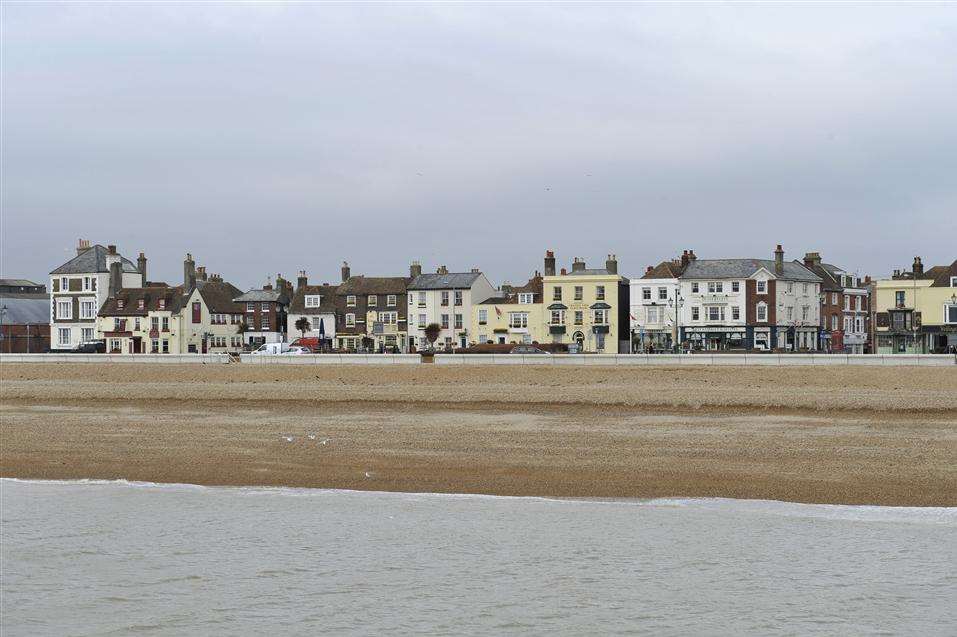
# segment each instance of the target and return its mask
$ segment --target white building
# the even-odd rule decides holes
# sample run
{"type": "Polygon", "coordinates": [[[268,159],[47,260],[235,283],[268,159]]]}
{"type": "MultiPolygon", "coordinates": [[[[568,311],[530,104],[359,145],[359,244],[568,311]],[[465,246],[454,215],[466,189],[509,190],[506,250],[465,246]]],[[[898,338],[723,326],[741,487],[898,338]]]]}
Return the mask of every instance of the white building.
{"type": "Polygon", "coordinates": [[[649,266],[641,279],[630,279],[630,311],[632,352],[637,353],[651,351],[672,351],[677,341],[677,322],[679,309],[676,302],[679,288],[679,276],[694,256],[693,251],[685,250],[681,258],[670,261],[664,261],[655,266],[649,266]]]}
{"type": "Polygon", "coordinates": [[[442,327],[435,347],[467,347],[470,338],[469,329],[474,306],[495,295],[495,290],[484,274],[475,268],[465,273],[450,273],[442,265],[435,274],[421,274],[412,279],[408,286],[408,328],[410,344],[420,350],[427,349],[429,345],[425,335],[425,327],[433,322],[442,327]]]}
{"type": "Polygon", "coordinates": [[[714,350],[737,349],[812,351],[817,349],[820,314],[819,301],[821,278],[798,262],[784,262],[784,250],[778,244],[773,260],[753,259],[728,259],[704,260],[692,258],[680,277],[680,339],[696,349],[714,350]]]}
{"type": "Polygon", "coordinates": [[[51,350],[71,350],[84,341],[96,339],[97,315],[110,293],[111,288],[115,291],[124,288],[142,288],[146,281],[146,256],[140,252],[137,266],[117,253],[115,246],[92,245],[86,240],[80,240],[77,249],[77,255],[50,273],[51,302],[50,307],[50,334],[51,350]]]}
{"type": "Polygon", "coordinates": [[[287,321],[287,334],[290,341],[302,337],[320,339],[316,342],[332,348],[336,335],[336,314],[335,310],[337,286],[327,284],[319,285],[309,285],[305,271],[301,271],[299,275],[295,293],[288,308],[287,321]],[[309,327],[304,333],[295,325],[303,317],[308,321],[309,327]]]}

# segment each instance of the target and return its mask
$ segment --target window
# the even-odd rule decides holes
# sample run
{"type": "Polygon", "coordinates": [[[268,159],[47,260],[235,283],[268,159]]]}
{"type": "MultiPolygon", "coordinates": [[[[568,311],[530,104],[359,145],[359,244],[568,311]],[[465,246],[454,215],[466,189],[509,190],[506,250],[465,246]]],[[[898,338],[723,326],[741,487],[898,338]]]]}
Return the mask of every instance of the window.
{"type": "Polygon", "coordinates": [[[528,322],[528,312],[509,312],[509,327],[516,328],[527,328],[528,322]]]}
{"type": "Polygon", "coordinates": [[[902,309],[905,305],[905,291],[895,291],[895,306],[902,309]]]}
{"type": "Polygon", "coordinates": [[[831,304],[835,306],[838,305],[838,293],[834,292],[832,292],[831,297],[831,304]]]}
{"type": "Polygon", "coordinates": [[[122,310],[125,306],[125,300],[123,299],[117,299],[117,307],[122,310]]]}
{"type": "Polygon", "coordinates": [[[788,281],[786,285],[786,289],[787,293],[793,293],[793,283],[794,282],[788,281]]]}
{"type": "Polygon", "coordinates": [[[518,293],[518,300],[519,304],[532,304],[534,301],[534,293],[518,293]]]}
{"type": "MultiPolygon", "coordinates": [[[[201,313],[201,304],[198,300],[192,303],[192,309],[191,323],[198,324],[202,322],[201,313]]],[[[218,323],[218,318],[215,314],[211,321],[211,322],[218,323]]]]}
{"type": "Polygon", "coordinates": [[[82,288],[85,292],[91,289],[91,277],[84,277],[83,280],[83,284],[82,288]]]}
{"type": "Polygon", "coordinates": [[[605,285],[597,285],[596,288],[596,300],[605,300],[605,285]]]}
{"type": "Polygon", "coordinates": [[[377,295],[369,295],[367,299],[367,305],[371,307],[373,307],[377,306],[378,301],[377,300],[377,295]]]}
{"type": "Polygon", "coordinates": [[[651,300],[652,296],[652,289],[649,287],[646,287],[642,288],[642,299],[645,300],[651,300]]]}
{"type": "Polygon", "coordinates": [[[700,317],[700,308],[696,306],[694,306],[690,309],[692,309],[692,321],[698,321],[700,317]]]}
{"type": "Polygon", "coordinates": [[[659,319],[659,308],[656,306],[651,306],[646,308],[646,322],[650,324],[658,323],[659,319]]]}
{"type": "Polygon", "coordinates": [[[163,339],[162,342],[162,353],[169,353],[169,342],[167,339],[163,339]]]}
{"type": "Polygon", "coordinates": [[[957,304],[949,304],[945,306],[945,311],[944,322],[950,324],[957,324],[957,304]]]}
{"type": "Polygon", "coordinates": [[[562,289],[560,286],[556,286],[554,287],[553,288],[553,301],[561,301],[562,299],[562,289]]]}
{"type": "Polygon", "coordinates": [[[463,329],[463,314],[457,312],[454,316],[454,323],[455,329],[459,329],[459,330],[463,329]]]}
{"type": "Polygon", "coordinates": [[[844,299],[844,310],[848,312],[851,308],[851,297],[845,294],[844,299]]]}
{"type": "Polygon", "coordinates": [[[478,339],[478,343],[481,344],[485,344],[487,341],[487,335],[485,334],[479,334],[478,339]]]}
{"type": "Polygon", "coordinates": [[[574,325],[583,325],[583,317],[584,311],[578,310],[574,312],[574,325]]]}
{"type": "Polygon", "coordinates": [[[957,277],[950,277],[950,287],[957,287],[957,277]]]}
{"type": "Polygon", "coordinates": [[[713,322],[720,321],[724,321],[724,308],[721,306],[710,306],[707,308],[708,312],[708,320],[713,322]]]}
{"type": "Polygon", "coordinates": [[[269,317],[266,315],[261,315],[261,331],[269,331],[270,327],[269,321],[269,317]]]}
{"type": "Polygon", "coordinates": [[[418,317],[417,324],[419,328],[423,328],[426,327],[426,315],[424,314],[419,314],[418,317]]]}
{"type": "Polygon", "coordinates": [[[757,322],[767,322],[767,305],[763,302],[757,304],[756,310],[757,322]]]}
{"type": "Polygon", "coordinates": [[[832,315],[831,318],[831,330],[833,331],[837,331],[838,329],[838,319],[837,315],[832,315]]]}
{"type": "Polygon", "coordinates": [[[907,320],[908,314],[903,312],[891,312],[892,320],[893,330],[903,330],[909,327],[907,320]]]}
{"type": "Polygon", "coordinates": [[[723,282],[708,282],[708,292],[712,294],[717,293],[723,293],[723,282]]]}
{"type": "Polygon", "coordinates": [[[355,307],[357,302],[357,297],[354,295],[347,295],[346,299],[346,303],[347,307],[355,307]]]}
{"type": "Polygon", "coordinates": [[[169,330],[169,317],[163,315],[162,320],[162,331],[164,332],[168,332],[169,330]]]}
{"type": "Polygon", "coordinates": [[[60,290],[63,291],[68,291],[69,287],[68,277],[61,277],[60,282],[60,290]]]}
{"type": "Polygon", "coordinates": [[[583,286],[575,286],[574,289],[574,300],[579,300],[579,301],[583,299],[583,286]]]}
{"type": "Polygon", "coordinates": [[[463,292],[460,290],[456,290],[454,293],[454,306],[463,306],[463,292]]]}
{"type": "Polygon", "coordinates": [[[807,295],[809,290],[808,283],[803,283],[802,286],[802,291],[803,295],[807,295]]]}
{"type": "Polygon", "coordinates": [[[72,300],[61,300],[57,302],[57,308],[56,317],[60,319],[72,319],[72,300]]]}
{"type": "Polygon", "coordinates": [[[90,319],[95,318],[96,314],[95,299],[82,299],[80,302],[80,319],[90,319]]]}
{"type": "Polygon", "coordinates": [[[478,312],[478,319],[479,325],[486,325],[488,317],[488,309],[480,309],[478,312]]]}
{"type": "Polygon", "coordinates": [[[734,321],[740,320],[740,307],[736,306],[734,306],[730,309],[732,309],[732,320],[736,320],[734,321]]]}
{"type": "Polygon", "coordinates": [[[658,290],[658,300],[667,300],[668,296],[668,289],[665,287],[659,287],[658,290]]]}
{"type": "Polygon", "coordinates": [[[756,289],[757,293],[761,293],[762,294],[766,293],[767,289],[767,282],[762,280],[756,282],[756,289]]]}
{"type": "Polygon", "coordinates": [[[448,329],[449,327],[449,315],[447,314],[442,314],[441,317],[441,328],[444,329],[448,329]]]}
{"type": "Polygon", "coordinates": [[[310,308],[319,307],[321,304],[321,295],[305,295],[305,307],[310,308]]]}
{"type": "Polygon", "coordinates": [[[355,313],[346,313],[345,316],[345,325],[348,327],[355,327],[355,313]]]}
{"type": "Polygon", "coordinates": [[[691,285],[692,293],[699,293],[699,283],[697,282],[692,282],[691,285]]]}
{"type": "Polygon", "coordinates": [[[607,317],[608,315],[607,310],[601,309],[597,309],[593,311],[594,315],[593,323],[599,325],[607,325],[607,317]]]}
{"type": "Polygon", "coordinates": [[[856,333],[864,333],[864,317],[856,317],[855,321],[856,333]]]}
{"type": "Polygon", "coordinates": [[[444,307],[449,305],[449,291],[441,291],[441,296],[440,305],[444,307]]]}
{"type": "Polygon", "coordinates": [[[89,341],[94,339],[94,328],[81,328],[81,340],[85,341],[89,341]]]}
{"type": "Polygon", "coordinates": [[[425,307],[426,305],[426,294],[424,291],[420,291],[419,293],[418,291],[418,307],[425,307]]]}
{"type": "Polygon", "coordinates": [[[246,311],[249,312],[254,312],[255,306],[255,304],[251,302],[247,302],[249,303],[246,303],[246,311]]]}
{"type": "Polygon", "coordinates": [[[740,291],[740,282],[738,281],[732,281],[731,286],[732,292],[736,293],[740,291]]]}
{"type": "Polygon", "coordinates": [[[159,353],[159,339],[152,339],[151,342],[151,353],[159,353]]]}
{"type": "Polygon", "coordinates": [[[395,307],[397,304],[397,295],[391,294],[387,296],[387,304],[386,302],[387,307],[395,307]]]}
{"type": "Polygon", "coordinates": [[[109,341],[109,345],[107,349],[108,352],[118,352],[122,351],[121,343],[121,339],[117,338],[110,338],[109,341]]]}
{"type": "Polygon", "coordinates": [[[378,315],[380,322],[386,325],[394,325],[398,322],[397,318],[398,314],[394,311],[384,311],[378,313],[378,315]]]}
{"type": "Polygon", "coordinates": [[[141,327],[140,317],[135,317],[134,320],[134,331],[140,331],[141,327]]]}
{"type": "Polygon", "coordinates": [[[565,314],[564,310],[552,310],[550,315],[552,325],[564,325],[565,314]]]}
{"type": "Polygon", "coordinates": [[[69,345],[71,342],[71,328],[58,328],[58,343],[61,345],[69,345]]]}
{"type": "Polygon", "coordinates": [[[793,318],[793,307],[787,307],[787,313],[786,311],[787,316],[787,320],[792,320],[793,318]]]}
{"type": "Polygon", "coordinates": [[[806,306],[802,306],[802,321],[807,321],[809,317],[809,306],[804,305],[806,306]]]}
{"type": "Polygon", "coordinates": [[[151,331],[159,331],[159,317],[155,316],[151,317],[151,331]]]}

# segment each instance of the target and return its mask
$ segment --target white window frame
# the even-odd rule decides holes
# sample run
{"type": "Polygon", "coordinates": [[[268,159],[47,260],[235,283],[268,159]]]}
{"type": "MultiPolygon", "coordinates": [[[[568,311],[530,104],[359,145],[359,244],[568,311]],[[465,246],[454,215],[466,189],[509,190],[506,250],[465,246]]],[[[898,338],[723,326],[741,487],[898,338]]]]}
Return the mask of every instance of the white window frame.
{"type": "Polygon", "coordinates": [[[642,290],[642,300],[651,300],[652,298],[652,288],[650,287],[643,287],[642,290]]]}
{"type": "Polygon", "coordinates": [[[67,277],[61,277],[60,280],[60,291],[69,291],[69,278],[67,277]]]}
{"type": "Polygon", "coordinates": [[[763,302],[759,302],[756,306],[756,322],[768,322],[768,305],[763,302]]]}
{"type": "Polygon", "coordinates": [[[738,281],[732,281],[731,284],[732,288],[731,288],[733,293],[738,293],[740,290],[740,282],[738,281]]]}
{"type": "Polygon", "coordinates": [[[556,325],[560,326],[565,324],[565,310],[550,310],[550,325],[556,325]]]}
{"type": "Polygon", "coordinates": [[[357,299],[356,295],[347,295],[346,298],[346,306],[349,307],[356,307],[357,303],[357,299]]]}
{"type": "Polygon", "coordinates": [[[736,320],[734,321],[740,320],[740,307],[738,306],[732,306],[732,320],[736,320]]]}
{"type": "Polygon", "coordinates": [[[605,300],[605,285],[596,285],[596,300],[605,300]]]}
{"type": "Polygon", "coordinates": [[[417,324],[419,329],[420,328],[421,329],[426,327],[426,320],[427,322],[426,314],[418,314],[418,319],[417,324]]]}
{"type": "Polygon", "coordinates": [[[509,312],[509,328],[528,328],[528,312],[509,312]]]}
{"type": "Polygon", "coordinates": [[[71,328],[58,328],[58,345],[67,345],[71,344],[72,334],[71,328]]]}
{"type": "Polygon", "coordinates": [[[656,306],[648,306],[646,312],[646,322],[649,324],[655,324],[659,323],[659,308],[656,306]]]}
{"type": "Polygon", "coordinates": [[[398,316],[397,312],[393,311],[382,311],[378,313],[378,317],[380,322],[385,325],[396,325],[398,321],[397,316],[398,316]]]}
{"type": "Polygon", "coordinates": [[[395,307],[397,304],[397,295],[392,294],[388,294],[387,297],[386,306],[389,307],[395,307]]]}
{"type": "Polygon", "coordinates": [[[668,298],[668,288],[666,287],[658,287],[658,300],[667,300],[668,298]]]}
{"type": "Polygon", "coordinates": [[[598,325],[608,325],[608,311],[604,309],[594,309],[593,312],[593,324],[598,325]]]}
{"type": "Polygon", "coordinates": [[[573,317],[574,325],[584,325],[584,312],[581,310],[576,310],[573,317]]]}
{"type": "Polygon", "coordinates": [[[95,298],[80,298],[79,305],[80,319],[91,319],[96,318],[97,312],[95,298]],[[90,310],[88,312],[84,311],[86,307],[90,310]]]}
{"type": "Polygon", "coordinates": [[[957,324],[957,321],[949,321],[949,308],[957,308],[957,304],[947,303],[944,304],[944,308],[943,323],[948,325],[957,324]]]}
{"type": "Polygon", "coordinates": [[[488,309],[478,309],[478,321],[479,325],[483,325],[487,324],[488,320],[488,309]]]}
{"type": "Polygon", "coordinates": [[[321,295],[305,295],[305,307],[309,308],[316,307],[320,307],[322,298],[321,295]]]}
{"type": "Polygon", "coordinates": [[[691,291],[696,294],[699,293],[699,282],[696,282],[696,281],[691,283],[691,291]]]}
{"type": "Polygon", "coordinates": [[[691,311],[691,321],[700,321],[700,306],[692,306],[691,311]]]}
{"type": "Polygon", "coordinates": [[[463,290],[455,290],[453,296],[453,300],[454,306],[463,306],[463,290]]]}
{"type": "Polygon", "coordinates": [[[574,286],[574,300],[583,300],[583,286],[574,286]]]}
{"type": "Polygon", "coordinates": [[[518,293],[518,304],[534,304],[534,293],[518,293]]]}
{"type": "Polygon", "coordinates": [[[374,307],[378,305],[377,295],[368,295],[367,300],[367,306],[374,307]]]}
{"type": "Polygon", "coordinates": [[[253,302],[247,302],[246,305],[246,312],[254,312],[255,310],[255,303],[253,302]]]}
{"type": "Polygon", "coordinates": [[[345,313],[345,327],[354,327],[356,324],[356,315],[353,313],[345,313]]]}
{"type": "Polygon", "coordinates": [[[464,328],[464,315],[461,313],[454,313],[454,329],[460,330],[464,328]]]}
{"type": "Polygon", "coordinates": [[[72,299],[65,300],[57,300],[57,309],[56,318],[58,319],[73,320],[72,309],[72,299]],[[62,308],[67,308],[65,313],[62,308]]]}
{"type": "Polygon", "coordinates": [[[756,293],[763,294],[767,293],[767,280],[758,280],[756,283],[756,293]]]}

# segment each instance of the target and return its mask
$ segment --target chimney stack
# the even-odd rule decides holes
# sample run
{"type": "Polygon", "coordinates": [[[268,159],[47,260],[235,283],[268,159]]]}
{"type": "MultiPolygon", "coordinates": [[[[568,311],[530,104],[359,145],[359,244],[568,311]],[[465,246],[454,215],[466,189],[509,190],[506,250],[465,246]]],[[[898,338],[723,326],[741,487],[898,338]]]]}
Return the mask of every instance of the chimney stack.
{"type": "Polygon", "coordinates": [[[611,254],[607,256],[606,263],[606,270],[611,274],[618,274],[618,264],[616,255],[611,254]]]}
{"type": "Polygon", "coordinates": [[[137,261],[137,268],[141,276],[141,287],[145,287],[147,282],[147,259],[144,252],[140,252],[137,261]]]}
{"type": "Polygon", "coordinates": [[[586,265],[584,259],[578,257],[574,257],[572,265],[572,272],[580,272],[586,270],[586,265]]]}
{"type": "Polygon", "coordinates": [[[697,258],[695,254],[693,249],[691,249],[687,252],[689,252],[689,258],[692,262],[696,260],[697,258]]]}
{"type": "Polygon", "coordinates": [[[351,271],[348,262],[344,261],[341,268],[341,281],[344,282],[349,279],[351,275],[351,271]]]}
{"type": "Polygon", "coordinates": [[[111,255],[116,255],[117,251],[116,246],[111,244],[112,245],[108,245],[108,254],[111,255]]]}
{"type": "Polygon", "coordinates": [[[297,282],[297,290],[301,290],[305,288],[308,284],[307,274],[305,270],[301,270],[298,275],[297,282]]]}
{"type": "Polygon", "coordinates": [[[920,257],[916,256],[913,263],[912,270],[913,274],[915,278],[919,277],[923,275],[924,271],[923,265],[920,257]]]}
{"type": "Polygon", "coordinates": [[[817,252],[807,252],[803,260],[805,267],[812,267],[821,264],[821,255],[817,252]]]}
{"type": "Polygon", "coordinates": [[[443,275],[447,275],[448,274],[448,270],[446,266],[442,265],[437,268],[437,274],[443,275]]]}
{"type": "Polygon", "coordinates": [[[201,281],[207,281],[208,277],[205,266],[196,266],[197,279],[201,281]]]}
{"type": "Polygon", "coordinates": [[[122,287],[122,265],[121,261],[117,259],[109,263],[109,298],[114,299],[122,287]]]}
{"type": "Polygon", "coordinates": [[[556,261],[553,250],[546,250],[544,261],[544,276],[555,276],[556,272],[556,261]]]}
{"type": "Polygon", "coordinates": [[[565,267],[561,268],[560,273],[562,275],[567,275],[567,271],[565,267]]]}
{"type": "Polygon", "coordinates": [[[195,288],[196,280],[196,276],[195,263],[190,253],[187,253],[184,260],[184,287],[186,291],[190,291],[195,288]]]}
{"type": "Polygon", "coordinates": [[[76,249],[77,255],[83,254],[85,252],[90,249],[91,245],[89,240],[83,239],[79,239],[78,244],[76,249]]]}
{"type": "Polygon", "coordinates": [[[684,250],[680,260],[682,268],[686,267],[690,262],[690,256],[688,250],[684,250]]]}
{"type": "Polygon", "coordinates": [[[654,266],[648,265],[646,269],[646,274],[650,273],[653,271],[653,267],[654,266]]]}
{"type": "Polygon", "coordinates": [[[778,244],[774,252],[774,257],[775,265],[774,267],[776,276],[782,276],[784,272],[784,251],[781,245],[782,244],[778,244]]]}
{"type": "Polygon", "coordinates": [[[422,267],[419,261],[416,260],[411,262],[410,269],[410,278],[416,278],[422,274],[422,267]]]}

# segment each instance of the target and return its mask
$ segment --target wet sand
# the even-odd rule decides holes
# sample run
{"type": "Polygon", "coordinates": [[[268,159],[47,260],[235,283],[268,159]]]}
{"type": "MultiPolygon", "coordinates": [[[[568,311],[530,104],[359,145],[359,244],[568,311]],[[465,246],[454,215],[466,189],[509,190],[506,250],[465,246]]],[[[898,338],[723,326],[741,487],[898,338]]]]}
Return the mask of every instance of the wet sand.
{"type": "Polygon", "coordinates": [[[577,497],[733,497],[828,503],[957,506],[957,368],[620,368],[325,366],[25,364],[3,364],[0,375],[0,476],[53,479],[96,478],[227,485],[262,485],[577,497]]]}

